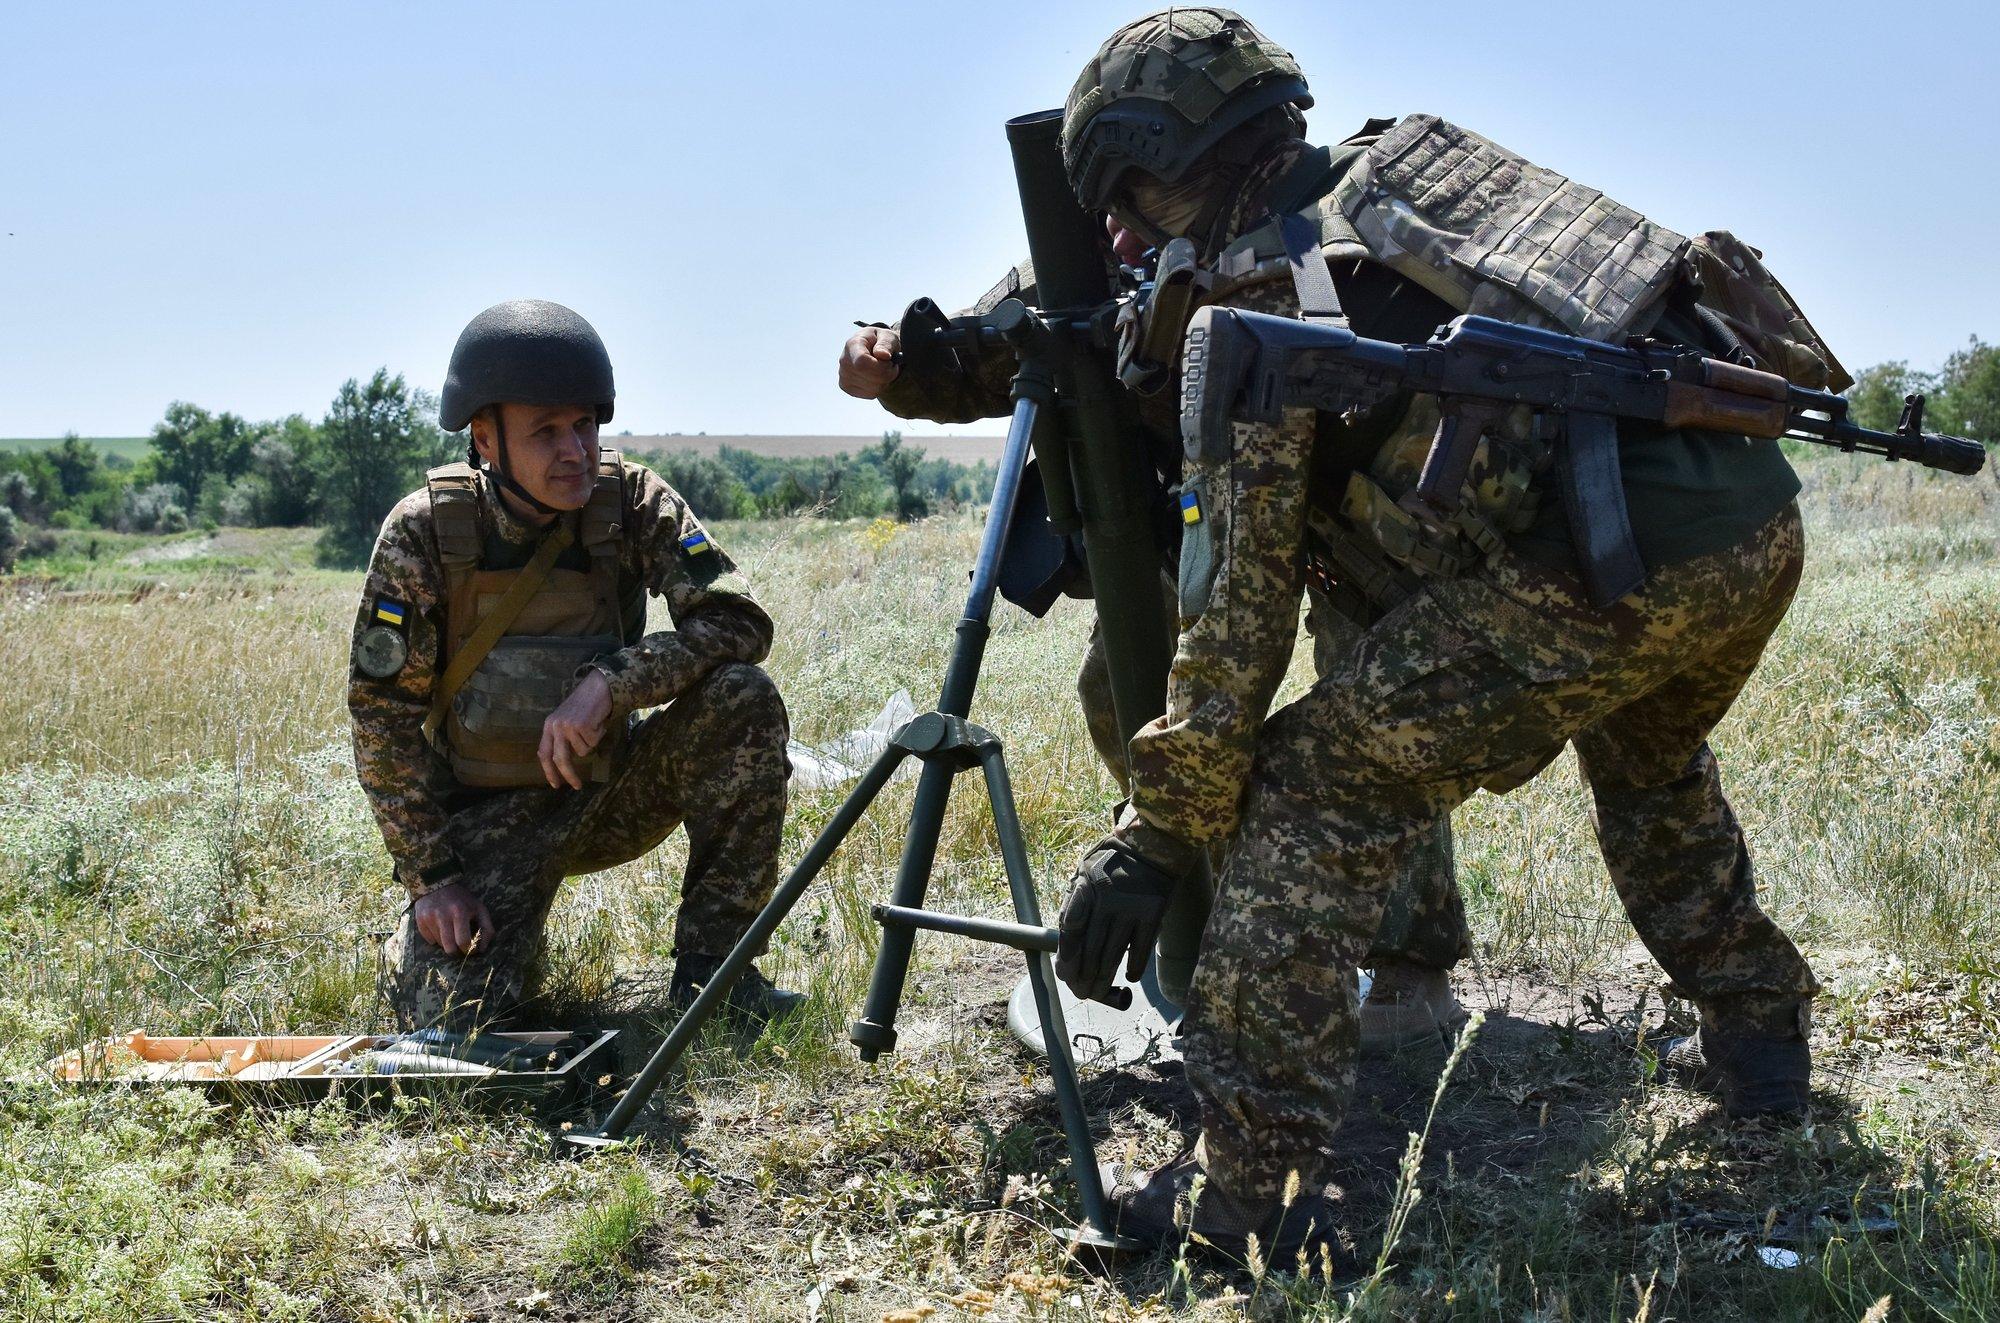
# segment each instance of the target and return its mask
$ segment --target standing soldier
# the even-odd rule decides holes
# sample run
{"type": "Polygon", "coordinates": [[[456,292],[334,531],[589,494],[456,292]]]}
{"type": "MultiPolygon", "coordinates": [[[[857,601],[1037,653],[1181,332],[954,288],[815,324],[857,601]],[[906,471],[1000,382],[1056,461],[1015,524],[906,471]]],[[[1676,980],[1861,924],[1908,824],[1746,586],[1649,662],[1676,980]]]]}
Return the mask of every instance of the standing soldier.
{"type": "MultiPolygon", "coordinates": [[[[659,476],[598,445],[599,427],[613,416],[612,366],[595,329],[570,309],[545,301],[499,303],[473,319],[455,345],[440,405],[443,427],[472,430],[468,462],[441,466],[388,514],[374,550],[355,627],[349,695],[357,769],[410,904],[388,946],[391,999],[405,1027],[488,1025],[519,1013],[543,951],[546,919],[562,879],[638,858],[684,823],[689,841],[670,993],[687,1000],[705,983],[772,893],[786,799],[788,719],[782,699],[758,663],[768,654],[773,626],[731,561],[659,476]],[[665,599],[675,628],[646,634],[646,593],[665,599]]],[[[729,995],[739,1013],[769,1019],[793,1009],[799,995],[776,990],[753,965],[729,995]]]]}
{"type": "MultiPolygon", "coordinates": [[[[1324,1221],[1335,1134],[1352,1089],[1357,1036],[1353,967],[1369,948],[1408,852],[1473,791],[1519,787],[1574,740],[1613,883],[1646,945],[1701,1014],[1701,1034],[1667,1054],[1693,1081],[1720,1091],[1730,1114],[1803,1113],[1808,1100],[1807,1006],[1818,985],[1798,950],[1758,907],[1750,858],[1706,740],[1750,675],[1791,600],[1803,562],[1796,479],[1776,442],[1620,423],[1624,490],[1645,580],[1606,607],[1593,604],[1564,500],[1542,498],[1563,459],[1542,420],[1507,416],[1482,440],[1457,516],[1423,520],[1405,500],[1440,419],[1435,397],[1408,394],[1358,416],[1287,410],[1280,424],[1238,424],[1190,436],[1185,485],[1195,507],[1179,562],[1181,631],[1165,713],[1131,741],[1132,801],[1113,834],[1086,855],[1064,913],[1057,969],[1079,995],[1098,996],[1208,842],[1233,835],[1183,1023],[1184,1058],[1202,1109],[1203,1140],[1190,1154],[1113,1187],[1125,1232],[1166,1238],[1198,1175],[1207,1174],[1192,1228],[1217,1245],[1241,1247],[1252,1233],[1277,1255],[1324,1221]],[[1379,615],[1301,700],[1266,717],[1295,642],[1299,593],[1318,578],[1369,597],[1379,615]],[[1310,1193],[1285,1208],[1288,1175],[1310,1193]]],[[[1189,238],[1211,273],[1210,301],[1260,312],[1402,327],[1407,340],[1466,310],[1609,340],[1648,334],[1768,364],[1802,384],[1840,386],[1839,367],[1752,252],[1725,235],[1677,236],[1592,191],[1430,115],[1375,122],[1333,149],[1302,140],[1306,85],[1293,59],[1230,10],[1184,7],[1146,17],[1115,32],[1085,68],[1066,103],[1063,156],[1079,200],[1152,242],[1189,238]]]]}
{"type": "MultiPolygon", "coordinates": [[[[1359,1008],[1359,1042],[1365,1051],[1437,1042],[1465,1021],[1466,1013],[1451,991],[1449,972],[1472,949],[1463,901],[1456,884],[1449,817],[1440,819],[1406,855],[1380,930],[1363,963],[1373,973],[1368,994],[1359,1008]]],[[[1014,358],[1003,351],[985,351],[968,367],[961,359],[903,359],[899,333],[888,326],[864,326],[845,342],[839,367],[840,389],[856,398],[875,399],[898,417],[957,424],[1009,414],[1014,358]]],[[[1094,630],[1076,682],[1087,731],[1100,758],[1122,789],[1128,790],[1126,745],[1119,732],[1106,657],[1094,630]]],[[[1325,578],[1309,583],[1307,622],[1319,674],[1345,653],[1374,612],[1366,598],[1325,578]]],[[[1131,396],[1139,428],[1155,458],[1164,499],[1179,480],[1178,390],[1169,388],[1131,396]]],[[[1037,302],[1032,272],[1024,265],[1011,271],[971,309],[983,314],[1007,297],[1037,302]]],[[[1122,260],[1141,262],[1150,242],[1107,217],[1112,251],[1122,260]]],[[[1392,317],[1363,322],[1365,333],[1389,337],[1427,335],[1434,325],[1392,317]]],[[[1172,550],[1162,557],[1169,577],[1174,571],[1172,550]]],[[[1170,523],[1181,523],[1175,504],[1170,523]]]]}

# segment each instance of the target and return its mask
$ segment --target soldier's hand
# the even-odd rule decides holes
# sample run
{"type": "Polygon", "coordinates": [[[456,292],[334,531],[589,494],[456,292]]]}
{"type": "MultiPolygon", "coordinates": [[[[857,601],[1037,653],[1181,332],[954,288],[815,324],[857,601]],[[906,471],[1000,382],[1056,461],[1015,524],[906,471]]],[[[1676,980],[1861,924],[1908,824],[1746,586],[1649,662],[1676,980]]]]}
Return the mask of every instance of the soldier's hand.
{"type": "Polygon", "coordinates": [[[412,904],[411,914],[421,937],[448,954],[469,954],[490,949],[497,935],[497,929],[490,912],[481,900],[461,883],[453,883],[427,893],[412,904]]]}
{"type": "Polygon", "coordinates": [[[1061,911],[1055,972],[1080,999],[1104,1001],[1112,989],[1121,959],[1125,962],[1127,981],[1137,981],[1149,964],[1159,929],[1178,880],[1167,870],[1140,855],[1116,837],[1108,838],[1086,855],[1075,876],[1073,888],[1061,911]]]}
{"type": "Polygon", "coordinates": [[[604,736],[611,710],[611,697],[608,682],[601,671],[592,669],[563,702],[545,721],[538,753],[545,777],[552,788],[583,789],[586,777],[577,760],[586,759],[604,736]]]}
{"type": "Polygon", "coordinates": [[[899,334],[891,327],[862,327],[845,342],[839,366],[839,386],[842,391],[857,398],[875,400],[900,375],[900,365],[893,359],[901,347],[899,334]]]}

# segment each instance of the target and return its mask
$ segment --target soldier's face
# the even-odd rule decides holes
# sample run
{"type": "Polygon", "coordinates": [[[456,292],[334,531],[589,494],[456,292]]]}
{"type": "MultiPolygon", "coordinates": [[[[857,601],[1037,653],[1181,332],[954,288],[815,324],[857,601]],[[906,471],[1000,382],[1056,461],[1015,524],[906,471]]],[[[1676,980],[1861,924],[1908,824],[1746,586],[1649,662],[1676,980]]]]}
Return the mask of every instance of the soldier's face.
{"type": "MultiPolygon", "coordinates": [[[[514,480],[545,505],[560,510],[580,509],[588,502],[594,484],[598,455],[598,426],[594,405],[543,407],[507,402],[499,406],[505,433],[507,468],[514,480]]],[[[473,421],[473,440],[478,452],[490,465],[499,463],[499,438],[483,415],[473,421]]]]}

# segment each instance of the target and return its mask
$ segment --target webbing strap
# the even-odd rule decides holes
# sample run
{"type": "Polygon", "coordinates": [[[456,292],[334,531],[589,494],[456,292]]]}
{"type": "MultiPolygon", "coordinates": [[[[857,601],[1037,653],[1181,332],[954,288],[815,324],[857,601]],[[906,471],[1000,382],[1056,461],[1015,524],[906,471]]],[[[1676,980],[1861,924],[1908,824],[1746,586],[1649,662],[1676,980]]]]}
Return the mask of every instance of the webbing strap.
{"type": "Polygon", "coordinates": [[[1320,245],[1320,229],[1301,212],[1289,212],[1280,217],[1279,228],[1301,309],[1301,317],[1308,322],[1346,325],[1346,319],[1320,245]]]}
{"type": "Polygon", "coordinates": [[[431,708],[424,722],[424,735],[434,748],[438,745],[437,732],[457,693],[545,581],[558,556],[572,543],[570,525],[559,522],[540,544],[534,555],[493,608],[455,654],[434,689],[431,708]]]}

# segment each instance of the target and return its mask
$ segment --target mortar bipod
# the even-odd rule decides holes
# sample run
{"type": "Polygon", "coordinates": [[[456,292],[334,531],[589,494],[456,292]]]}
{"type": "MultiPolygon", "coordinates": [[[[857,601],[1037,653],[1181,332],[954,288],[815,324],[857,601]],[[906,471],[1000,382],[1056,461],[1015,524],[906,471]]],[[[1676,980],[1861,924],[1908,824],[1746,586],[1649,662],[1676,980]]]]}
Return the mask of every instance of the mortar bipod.
{"type": "MultiPolygon", "coordinates": [[[[1050,961],[1057,945],[1057,930],[1043,926],[1001,743],[991,732],[961,718],[931,712],[915,719],[896,734],[896,742],[912,755],[946,764],[955,773],[979,766],[984,778],[1017,921],[1012,924],[933,911],[915,906],[877,905],[872,914],[885,931],[908,935],[917,930],[941,932],[1008,946],[1023,952],[1044,1042],[1049,1044],[1048,1066],[1086,1223],[1063,1236],[1075,1244],[1108,1251],[1138,1247],[1115,1232],[1097,1164],[1094,1145],[1050,961]]],[[[1117,988],[1113,997],[1129,1004],[1130,992],[1117,988]]]]}

